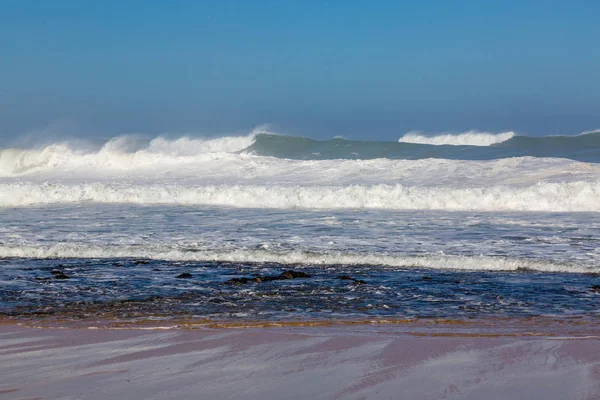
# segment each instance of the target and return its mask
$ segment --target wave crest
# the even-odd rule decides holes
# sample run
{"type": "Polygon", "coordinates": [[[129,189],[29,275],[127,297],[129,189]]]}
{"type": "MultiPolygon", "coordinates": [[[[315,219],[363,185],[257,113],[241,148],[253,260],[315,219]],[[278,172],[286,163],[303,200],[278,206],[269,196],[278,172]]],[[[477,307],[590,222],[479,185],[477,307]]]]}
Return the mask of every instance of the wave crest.
{"type": "Polygon", "coordinates": [[[216,185],[194,186],[172,185],[107,184],[103,183],[81,184],[20,183],[14,184],[0,184],[0,207],[18,207],[35,205],[90,202],[120,204],[146,204],[204,205],[255,208],[292,209],[299,208],[326,209],[371,209],[416,210],[487,211],[532,211],[571,212],[600,211],[600,182],[577,181],[566,183],[540,183],[523,187],[497,186],[472,188],[415,187],[388,184],[335,186],[276,186],[254,185],[216,185]]]}
{"type": "Polygon", "coordinates": [[[123,170],[129,170],[154,165],[158,162],[181,162],[191,161],[203,155],[233,153],[241,152],[253,144],[257,135],[265,132],[256,130],[248,135],[205,139],[184,136],[176,139],[170,139],[160,136],[149,141],[145,141],[137,137],[129,135],[117,137],[108,141],[99,149],[86,149],[68,142],[49,145],[41,149],[10,149],[0,150],[0,177],[7,177],[34,172],[41,172],[63,166],[71,168],[86,167],[95,167],[99,169],[106,169],[117,168],[123,170]]]}
{"type": "Polygon", "coordinates": [[[448,145],[485,146],[489,146],[493,144],[500,143],[509,140],[515,136],[515,132],[492,133],[486,132],[470,131],[462,133],[445,133],[433,136],[425,136],[422,132],[409,132],[399,139],[397,142],[418,144],[439,145],[448,145]]]}
{"type": "Polygon", "coordinates": [[[207,261],[230,262],[270,262],[284,264],[323,265],[375,265],[392,267],[444,269],[462,271],[484,270],[491,271],[514,271],[522,269],[550,272],[563,272],[578,273],[595,272],[595,270],[582,265],[554,263],[550,262],[499,257],[447,255],[432,254],[415,256],[407,255],[331,252],[317,252],[296,250],[280,252],[266,250],[236,249],[231,251],[184,249],[167,246],[150,247],[82,245],[63,243],[45,246],[0,246],[0,257],[37,258],[49,259],[60,258],[86,258],[101,259],[124,258],[139,258],[172,261],[201,262],[207,261]]]}

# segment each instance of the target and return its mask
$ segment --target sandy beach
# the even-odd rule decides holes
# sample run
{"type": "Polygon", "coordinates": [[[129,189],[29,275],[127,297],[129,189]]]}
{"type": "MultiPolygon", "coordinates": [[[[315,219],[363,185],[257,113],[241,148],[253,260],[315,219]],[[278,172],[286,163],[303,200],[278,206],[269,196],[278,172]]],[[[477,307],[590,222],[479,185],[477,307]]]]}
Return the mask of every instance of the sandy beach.
{"type": "Polygon", "coordinates": [[[107,329],[88,326],[83,328],[31,327],[14,324],[0,324],[0,399],[252,399],[588,399],[600,399],[600,338],[588,334],[589,326],[568,323],[546,334],[532,329],[534,324],[525,324],[499,334],[484,333],[484,329],[441,324],[435,327],[406,325],[287,326],[279,327],[168,329],[164,327],[107,329]]]}

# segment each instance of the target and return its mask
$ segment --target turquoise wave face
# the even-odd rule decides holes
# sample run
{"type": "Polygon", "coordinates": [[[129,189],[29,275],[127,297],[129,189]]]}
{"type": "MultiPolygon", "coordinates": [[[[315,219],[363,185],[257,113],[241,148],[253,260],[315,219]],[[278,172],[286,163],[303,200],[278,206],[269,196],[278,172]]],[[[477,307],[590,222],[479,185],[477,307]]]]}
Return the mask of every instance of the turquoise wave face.
{"type": "Polygon", "coordinates": [[[600,130],[576,136],[554,136],[538,137],[516,136],[505,141],[487,146],[455,145],[438,145],[397,142],[356,141],[339,138],[323,141],[299,137],[268,134],[259,134],[253,144],[242,152],[251,152],[258,155],[301,160],[348,159],[375,159],[380,158],[413,160],[431,158],[459,160],[486,160],[525,156],[538,157],[564,158],[586,162],[600,163],[600,130]]]}

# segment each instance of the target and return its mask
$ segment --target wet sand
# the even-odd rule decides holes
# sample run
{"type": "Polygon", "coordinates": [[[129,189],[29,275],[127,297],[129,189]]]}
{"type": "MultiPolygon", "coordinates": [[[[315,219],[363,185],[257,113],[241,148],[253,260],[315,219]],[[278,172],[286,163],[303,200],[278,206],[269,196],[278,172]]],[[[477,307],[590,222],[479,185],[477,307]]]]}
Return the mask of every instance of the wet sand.
{"type": "Polygon", "coordinates": [[[399,324],[233,328],[162,329],[158,326],[111,329],[91,327],[28,327],[13,323],[0,323],[0,400],[11,399],[332,399],[581,399],[600,399],[600,337],[593,336],[595,325],[570,321],[541,325],[530,322],[513,324],[515,329],[498,328],[498,334],[490,333],[489,328],[441,321],[441,324],[399,324]]]}

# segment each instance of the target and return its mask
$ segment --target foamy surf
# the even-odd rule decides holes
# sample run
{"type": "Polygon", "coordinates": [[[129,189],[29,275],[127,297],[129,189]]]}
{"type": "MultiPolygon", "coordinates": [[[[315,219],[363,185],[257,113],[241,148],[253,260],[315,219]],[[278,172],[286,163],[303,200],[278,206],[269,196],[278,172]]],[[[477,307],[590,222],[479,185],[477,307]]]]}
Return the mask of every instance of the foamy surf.
{"type": "MultiPolygon", "coordinates": [[[[222,206],[242,208],[301,209],[367,209],[402,210],[580,212],[600,210],[600,164],[585,163],[554,157],[508,157],[516,145],[507,149],[474,145],[474,137],[482,144],[490,134],[470,133],[458,135],[465,141],[471,140],[471,146],[454,146],[460,152],[492,151],[483,160],[453,159],[452,147],[403,143],[355,142],[340,138],[324,141],[274,135],[262,130],[256,130],[247,135],[216,138],[160,137],[148,140],[127,136],[115,138],[96,148],[60,142],[40,149],[0,149],[0,208],[89,203],[114,204],[222,206]],[[422,153],[423,157],[415,159],[346,159],[354,150],[374,156],[396,151],[395,155],[422,153]],[[317,159],[295,159],[311,151],[317,159]],[[502,157],[486,159],[499,151],[502,157]],[[424,158],[437,154],[440,158],[424,158]]],[[[523,149],[551,151],[558,149],[587,149],[582,154],[593,156],[598,133],[589,133],[572,138],[560,137],[535,138],[513,137],[502,143],[515,143],[523,149]]],[[[500,140],[501,136],[493,135],[494,140],[500,140]]],[[[472,153],[481,158],[484,153],[472,153]]]]}
{"type": "Polygon", "coordinates": [[[589,132],[576,136],[560,136],[538,137],[515,136],[511,131],[497,134],[474,132],[455,134],[446,134],[430,137],[417,133],[409,133],[395,142],[355,141],[337,137],[329,140],[316,140],[299,137],[278,135],[257,129],[246,135],[215,138],[202,138],[190,136],[175,138],[161,136],[148,140],[132,136],[117,137],[107,141],[101,146],[84,145],[80,142],[59,142],[39,148],[10,148],[0,149],[0,177],[9,177],[44,174],[56,170],[86,170],[96,175],[106,171],[132,171],[152,168],[157,169],[184,166],[241,154],[260,157],[247,164],[262,162],[268,158],[314,161],[319,160],[425,160],[438,159],[464,161],[498,160],[519,157],[564,159],[600,163],[600,132],[589,132]]]}
{"type": "Polygon", "coordinates": [[[157,137],[149,141],[145,141],[133,136],[123,136],[111,139],[98,149],[93,148],[67,142],[49,145],[39,149],[0,149],[0,177],[5,177],[41,173],[56,169],[67,168],[80,168],[100,170],[134,170],[162,164],[172,165],[181,164],[188,164],[204,157],[217,156],[221,154],[229,154],[239,152],[249,147],[254,141],[257,133],[253,132],[248,135],[207,139],[186,137],[171,139],[163,137],[157,137]]]}
{"type": "Polygon", "coordinates": [[[441,269],[461,271],[509,271],[526,270],[550,272],[584,273],[597,272],[597,268],[592,268],[582,265],[531,260],[515,259],[503,257],[444,255],[433,254],[416,256],[381,254],[357,254],[337,252],[324,253],[296,250],[281,252],[265,250],[235,249],[225,251],[187,250],[166,247],[114,246],[75,245],[66,243],[47,246],[10,246],[0,245],[0,258],[75,259],[120,259],[127,258],[160,260],[172,262],[195,262],[274,263],[286,265],[371,265],[401,268],[418,268],[441,269]]]}
{"type": "Polygon", "coordinates": [[[309,209],[370,209],[415,210],[480,211],[528,211],[567,212],[600,211],[600,182],[577,181],[566,183],[540,183],[530,186],[500,186],[469,188],[419,187],[407,187],[399,184],[395,185],[301,186],[237,185],[214,185],[188,186],[175,184],[159,185],[104,183],[79,184],[67,183],[34,183],[0,184],[0,207],[21,207],[38,205],[91,203],[156,205],[160,204],[183,205],[222,206],[244,208],[309,209]]]}
{"type": "Polygon", "coordinates": [[[493,144],[504,142],[514,137],[516,133],[512,132],[495,133],[472,131],[460,133],[446,133],[435,135],[425,135],[420,132],[409,132],[399,139],[398,142],[418,144],[439,145],[468,146],[489,146],[493,144]]]}

